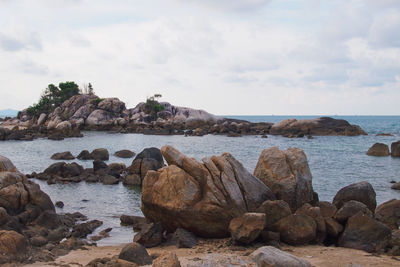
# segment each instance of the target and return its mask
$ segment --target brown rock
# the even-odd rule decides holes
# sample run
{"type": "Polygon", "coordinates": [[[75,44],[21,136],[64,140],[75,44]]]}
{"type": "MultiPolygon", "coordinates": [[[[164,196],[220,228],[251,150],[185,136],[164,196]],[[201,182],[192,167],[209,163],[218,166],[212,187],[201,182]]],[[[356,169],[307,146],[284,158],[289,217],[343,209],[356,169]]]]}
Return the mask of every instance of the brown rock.
{"type": "Polygon", "coordinates": [[[388,201],[383,203],[377,207],[375,217],[376,219],[386,225],[393,230],[395,229],[399,229],[400,225],[400,200],[394,199],[388,201]]]}
{"type": "Polygon", "coordinates": [[[372,156],[388,156],[390,155],[389,148],[386,144],[380,143],[376,143],[367,151],[367,155],[372,156]]]}
{"type": "Polygon", "coordinates": [[[360,202],[352,200],[349,200],[351,201],[346,202],[337,212],[334,217],[334,219],[341,223],[346,223],[347,219],[356,214],[359,212],[361,212],[366,215],[370,217],[373,217],[373,215],[366,205],[360,202]]]}
{"type": "Polygon", "coordinates": [[[23,258],[28,255],[23,255],[28,252],[27,251],[27,242],[24,236],[14,231],[12,231],[0,230],[0,264],[12,260],[23,258]]]}
{"type": "Polygon", "coordinates": [[[140,186],[142,184],[142,180],[140,176],[137,174],[130,174],[132,175],[127,175],[123,180],[123,184],[127,186],[140,186]]]}
{"type": "Polygon", "coordinates": [[[109,160],[109,154],[107,149],[103,148],[97,148],[99,149],[94,149],[90,154],[90,158],[96,160],[100,160],[104,161],[105,160],[109,160]]]}
{"type": "Polygon", "coordinates": [[[229,230],[231,234],[232,239],[235,241],[246,244],[249,244],[255,240],[259,236],[261,232],[264,228],[266,220],[266,215],[263,213],[246,213],[241,216],[233,219],[232,219],[229,225],[229,230]]]}
{"type": "Polygon", "coordinates": [[[132,151],[128,150],[124,149],[125,150],[120,150],[115,152],[114,155],[114,156],[122,158],[131,158],[136,154],[132,151]]]}
{"type": "Polygon", "coordinates": [[[344,247],[364,250],[368,252],[378,252],[385,248],[388,244],[391,238],[391,232],[390,228],[383,224],[373,219],[366,215],[360,212],[355,215],[349,218],[344,231],[339,240],[338,245],[344,247]]]}
{"type": "Polygon", "coordinates": [[[142,210],[147,219],[154,221],[160,221],[167,230],[171,232],[180,227],[185,229],[199,236],[210,237],[224,237],[229,234],[228,229],[229,223],[232,219],[240,216],[245,213],[254,211],[266,200],[275,198],[272,192],[259,180],[246,171],[242,165],[228,153],[203,159],[203,164],[185,156],[175,149],[169,146],[165,146],[161,150],[165,158],[170,165],[157,171],[149,171],[143,181],[142,210]]]}
{"type": "Polygon", "coordinates": [[[313,218],[305,215],[299,215],[293,214],[295,215],[290,215],[282,219],[273,226],[272,228],[276,231],[280,233],[281,240],[286,243],[292,245],[300,245],[309,243],[315,240],[316,237],[317,225],[313,218]]]}
{"type": "Polygon", "coordinates": [[[158,257],[154,261],[152,266],[155,267],[181,267],[180,263],[177,256],[174,252],[171,252],[165,251],[158,257]]]}
{"type": "Polygon", "coordinates": [[[267,200],[255,211],[259,213],[263,213],[266,215],[266,219],[265,228],[268,229],[277,222],[281,219],[286,217],[292,214],[289,206],[285,201],[281,200],[267,200]]]}
{"type": "Polygon", "coordinates": [[[318,204],[319,209],[320,207],[321,215],[325,218],[332,218],[335,214],[337,210],[336,206],[329,202],[325,201],[320,201],[318,204]]]}
{"type": "Polygon", "coordinates": [[[151,223],[144,225],[140,231],[140,232],[135,235],[133,241],[138,243],[148,248],[157,246],[161,244],[163,240],[163,229],[161,224],[159,223],[151,223]]]}
{"type": "Polygon", "coordinates": [[[400,157],[400,141],[396,141],[398,142],[393,142],[391,145],[391,156],[394,157],[400,157]]]}
{"type": "Polygon", "coordinates": [[[338,237],[339,235],[343,230],[343,226],[335,220],[331,218],[327,217],[326,219],[325,217],[326,230],[328,235],[332,237],[338,237]]]}
{"type": "Polygon", "coordinates": [[[313,202],[312,176],[308,165],[306,156],[303,150],[296,148],[290,148],[285,151],[281,151],[276,146],[262,151],[255,169],[254,174],[257,177],[273,191],[277,198],[286,201],[289,205],[292,211],[295,211],[305,203],[313,202]]]}
{"type": "Polygon", "coordinates": [[[139,266],[144,265],[152,264],[152,259],[147,252],[144,246],[134,242],[125,246],[121,251],[118,258],[124,260],[138,264],[139,266]]]}
{"type": "Polygon", "coordinates": [[[374,214],[377,203],[376,205],[376,194],[371,184],[367,182],[363,181],[349,185],[339,190],[335,196],[333,200],[333,204],[339,209],[347,202],[351,200],[355,200],[365,204],[374,214]]]}
{"type": "Polygon", "coordinates": [[[71,160],[76,158],[70,153],[72,152],[67,151],[66,152],[62,152],[56,153],[51,156],[51,159],[56,160],[71,160]]]}

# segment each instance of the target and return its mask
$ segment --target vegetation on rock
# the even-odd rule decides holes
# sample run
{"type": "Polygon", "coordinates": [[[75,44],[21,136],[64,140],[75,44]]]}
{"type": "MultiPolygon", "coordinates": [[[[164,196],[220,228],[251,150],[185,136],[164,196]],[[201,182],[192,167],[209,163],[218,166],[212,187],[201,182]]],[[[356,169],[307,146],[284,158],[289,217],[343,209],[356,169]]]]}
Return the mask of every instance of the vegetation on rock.
{"type": "Polygon", "coordinates": [[[164,110],[164,106],[159,103],[156,99],[158,99],[162,97],[162,95],[160,94],[155,94],[155,95],[150,97],[146,99],[146,104],[145,102],[144,109],[145,113],[149,114],[156,118],[157,117],[157,113],[163,110],[164,110]]]}

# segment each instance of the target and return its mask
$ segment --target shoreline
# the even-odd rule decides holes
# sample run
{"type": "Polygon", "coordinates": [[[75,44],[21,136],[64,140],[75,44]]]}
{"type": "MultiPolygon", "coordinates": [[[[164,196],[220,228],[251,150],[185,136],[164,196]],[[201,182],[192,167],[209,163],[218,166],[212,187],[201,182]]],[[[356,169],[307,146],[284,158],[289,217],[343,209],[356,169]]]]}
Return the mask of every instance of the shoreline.
{"type": "MultiPolygon", "coordinates": [[[[280,249],[283,251],[304,259],[310,262],[312,266],[319,267],[336,267],[359,266],[367,267],[378,266],[383,267],[400,265],[400,257],[394,257],[386,255],[380,255],[368,253],[364,251],[340,247],[328,247],[315,245],[297,246],[282,245],[280,249]]],[[[165,246],[150,248],[147,249],[149,255],[155,257],[166,251],[176,253],[180,262],[182,267],[192,264],[204,262],[211,258],[223,260],[228,258],[233,261],[246,260],[251,261],[249,255],[259,247],[255,245],[246,247],[225,246],[229,239],[199,239],[199,245],[192,248],[178,248],[174,246],[165,246]]],[[[111,258],[118,255],[124,245],[122,244],[117,246],[89,247],[72,251],[68,255],[62,256],[51,262],[39,262],[21,265],[27,267],[44,267],[68,265],[72,267],[79,266],[84,266],[94,259],[107,257],[111,258]]],[[[147,267],[152,265],[143,265],[147,267]]]]}

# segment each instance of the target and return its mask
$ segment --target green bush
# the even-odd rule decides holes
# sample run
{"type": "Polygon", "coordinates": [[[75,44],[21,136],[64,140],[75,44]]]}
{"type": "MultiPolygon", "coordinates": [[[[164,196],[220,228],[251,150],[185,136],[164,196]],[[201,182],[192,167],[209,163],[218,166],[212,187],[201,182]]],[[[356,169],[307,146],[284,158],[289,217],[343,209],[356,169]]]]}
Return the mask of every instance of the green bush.
{"type": "Polygon", "coordinates": [[[157,113],[160,111],[164,110],[164,106],[159,103],[156,99],[160,98],[161,96],[161,94],[155,94],[155,95],[146,99],[146,102],[144,106],[144,112],[151,115],[155,118],[157,118],[157,113]]]}
{"type": "Polygon", "coordinates": [[[49,84],[42,95],[38,103],[28,107],[27,111],[30,115],[39,116],[42,112],[47,114],[53,111],[56,107],[60,106],[63,102],[67,100],[71,97],[79,94],[79,87],[75,82],[71,82],[70,81],[59,83],[58,87],[53,84],[49,84]]]}

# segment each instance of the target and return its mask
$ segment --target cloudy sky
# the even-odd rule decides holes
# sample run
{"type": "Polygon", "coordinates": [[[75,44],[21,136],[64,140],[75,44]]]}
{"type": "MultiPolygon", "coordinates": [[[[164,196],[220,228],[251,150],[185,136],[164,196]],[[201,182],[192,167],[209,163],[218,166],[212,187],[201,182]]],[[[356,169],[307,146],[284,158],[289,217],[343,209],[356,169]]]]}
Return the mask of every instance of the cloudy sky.
{"type": "Polygon", "coordinates": [[[48,84],[64,81],[74,81],[81,85],[90,81],[99,97],[117,96],[131,107],[155,93],[162,93],[164,102],[204,109],[215,114],[278,115],[316,114],[367,115],[400,114],[400,0],[303,0],[142,0],[0,0],[0,109],[11,108],[22,109],[36,101],[48,84]]]}

